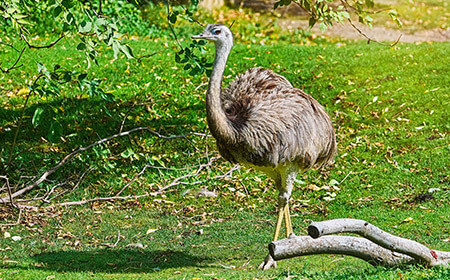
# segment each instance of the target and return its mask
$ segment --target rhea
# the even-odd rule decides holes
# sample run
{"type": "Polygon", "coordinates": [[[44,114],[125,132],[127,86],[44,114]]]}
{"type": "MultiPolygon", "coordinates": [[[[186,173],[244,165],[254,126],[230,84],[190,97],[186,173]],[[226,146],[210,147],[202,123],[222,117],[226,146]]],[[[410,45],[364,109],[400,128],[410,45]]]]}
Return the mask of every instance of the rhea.
{"type": "MultiPolygon", "coordinates": [[[[214,42],[216,50],[215,58],[206,95],[206,102],[207,120],[210,131],[216,141],[219,152],[227,160],[233,163],[239,163],[263,172],[273,179],[278,193],[278,216],[273,241],[278,239],[284,217],[287,238],[293,233],[288,205],[296,175],[313,167],[320,167],[332,163],[336,152],[336,145],[335,134],[331,121],[324,109],[316,100],[301,90],[292,86],[288,80],[268,69],[260,68],[252,68],[240,75],[226,88],[222,90],[222,80],[227,60],[233,45],[233,34],[225,25],[217,24],[208,24],[205,29],[200,35],[192,36],[193,39],[206,39],[214,42]]],[[[265,270],[276,266],[276,262],[268,253],[260,268],[265,270]]]]}

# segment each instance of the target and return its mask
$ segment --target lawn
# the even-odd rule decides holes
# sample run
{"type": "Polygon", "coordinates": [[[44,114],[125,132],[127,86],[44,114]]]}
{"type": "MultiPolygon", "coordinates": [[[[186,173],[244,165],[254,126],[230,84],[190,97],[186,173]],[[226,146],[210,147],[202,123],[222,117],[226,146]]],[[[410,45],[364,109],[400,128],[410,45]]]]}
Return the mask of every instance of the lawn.
{"type": "MultiPolygon", "coordinates": [[[[9,172],[10,181],[19,186],[26,183],[27,176],[35,176],[55,165],[69,152],[121,131],[146,126],[166,136],[196,133],[185,138],[165,140],[145,131],[117,138],[80,154],[55,174],[39,189],[34,190],[26,197],[38,197],[61,182],[69,182],[55,190],[56,194],[66,193],[48,203],[43,202],[36,211],[22,211],[19,225],[0,227],[1,279],[338,279],[449,279],[449,268],[436,267],[432,269],[415,266],[392,268],[373,267],[358,259],[336,255],[311,256],[281,261],[276,269],[263,272],[256,269],[267,253],[267,244],[271,241],[276,219],[276,192],[266,176],[244,167],[234,170],[231,176],[222,176],[234,167],[220,158],[207,129],[204,103],[207,75],[191,77],[174,59],[175,41],[141,37],[129,42],[136,54],[149,56],[140,60],[112,59],[112,49],[103,49],[98,66],[93,64],[89,78],[99,78],[103,91],[114,95],[114,101],[105,101],[99,96],[91,97],[75,83],[64,84],[58,96],[30,96],[16,146],[17,153],[9,172]],[[77,206],[53,207],[52,204],[114,195],[124,188],[122,195],[150,195],[121,201],[96,202],[77,206]],[[53,143],[49,139],[49,125],[57,121],[62,129],[62,137],[53,143]],[[43,108],[45,120],[35,127],[31,121],[37,108],[43,108]],[[158,192],[178,177],[190,175],[185,182],[158,192]],[[202,189],[215,192],[218,197],[198,197],[197,192],[202,189]],[[201,164],[207,166],[198,171],[201,164]]],[[[299,176],[290,202],[295,234],[304,235],[309,222],[336,218],[354,218],[363,219],[393,234],[415,240],[437,250],[450,250],[449,161],[449,114],[450,68],[444,59],[450,49],[450,43],[399,44],[393,47],[357,42],[304,41],[300,44],[283,44],[256,45],[238,37],[229,60],[224,79],[226,85],[238,74],[253,66],[271,68],[314,97],[326,108],[336,129],[339,153],[333,166],[325,170],[313,170],[299,176]]],[[[57,64],[80,72],[88,66],[71,38],[66,38],[50,50],[31,50],[24,53],[25,66],[8,74],[1,74],[0,119],[0,151],[2,163],[6,161],[32,76],[40,61],[50,69],[57,64]]],[[[14,223],[18,213],[2,205],[0,214],[5,223],[14,223]]],[[[1,56],[13,62],[16,53],[2,49],[1,56]]],[[[213,59],[213,45],[207,45],[209,60],[213,59]]],[[[187,36],[181,43],[190,43],[187,36]]]]}

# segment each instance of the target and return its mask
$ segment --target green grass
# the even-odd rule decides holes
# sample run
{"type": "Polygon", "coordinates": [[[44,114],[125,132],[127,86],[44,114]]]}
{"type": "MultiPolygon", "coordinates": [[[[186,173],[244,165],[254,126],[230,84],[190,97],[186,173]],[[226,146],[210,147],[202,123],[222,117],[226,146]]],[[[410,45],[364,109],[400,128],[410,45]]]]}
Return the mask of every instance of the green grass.
{"type": "MultiPolygon", "coordinates": [[[[305,90],[326,107],[336,128],[339,151],[335,165],[328,170],[309,172],[300,176],[291,201],[294,229],[297,234],[305,234],[309,221],[348,217],[364,219],[393,234],[412,239],[438,250],[449,250],[449,125],[450,68],[442,58],[447,56],[450,43],[400,44],[392,48],[366,43],[322,43],[305,46],[282,44],[261,46],[249,45],[246,38],[238,39],[226,69],[224,82],[229,83],[235,75],[252,66],[268,67],[285,76],[296,86],[305,90]],[[338,189],[314,188],[327,186],[333,179],[339,181],[338,189]],[[431,188],[440,188],[430,197],[423,197],[431,188]],[[332,193],[336,195],[332,201],[326,200],[332,193]]],[[[199,185],[178,185],[163,194],[126,202],[96,203],[88,206],[44,209],[38,213],[24,211],[20,225],[0,228],[1,279],[110,279],[449,279],[450,269],[413,267],[375,268],[357,259],[335,255],[312,256],[280,261],[277,269],[261,272],[256,268],[265,255],[274,230],[276,197],[272,183],[263,175],[244,167],[235,171],[232,178],[213,180],[209,178],[229,170],[232,166],[220,159],[190,181],[205,180],[199,185]],[[202,187],[219,193],[217,198],[196,198],[193,193],[202,187]],[[3,237],[5,232],[22,238],[19,242],[3,237]],[[143,248],[128,246],[141,243],[143,248]]],[[[118,132],[123,123],[124,130],[146,125],[166,135],[183,134],[190,132],[208,133],[204,103],[207,76],[190,77],[174,62],[171,41],[141,39],[130,42],[137,54],[156,54],[141,61],[111,60],[111,50],[104,50],[98,66],[94,66],[89,77],[101,79],[103,89],[114,94],[115,101],[109,103],[80,91],[76,84],[64,84],[60,96],[30,97],[15,152],[19,152],[8,174],[13,185],[25,184],[24,176],[36,175],[54,165],[70,151],[118,132]],[[46,119],[60,122],[63,128],[63,140],[54,144],[47,142],[48,124],[32,127],[31,118],[38,105],[46,109],[46,119]]],[[[127,184],[146,164],[177,169],[169,170],[150,168],[122,194],[127,195],[156,191],[176,178],[196,170],[195,165],[217,155],[213,140],[191,135],[190,140],[163,140],[146,133],[136,133],[83,153],[50,179],[43,188],[29,193],[28,197],[39,196],[59,181],[76,182],[83,171],[95,167],[73,193],[63,196],[58,202],[113,195],[127,184]]],[[[57,63],[79,72],[87,66],[71,39],[65,39],[52,50],[26,51],[23,58],[26,64],[10,74],[1,74],[0,119],[0,157],[5,164],[26,94],[26,87],[40,62],[51,68],[57,63]]],[[[5,65],[13,63],[16,54],[0,49],[5,65]]],[[[2,219],[11,222],[18,216],[5,207],[1,211],[2,219]]],[[[72,190],[72,184],[56,190],[72,190]]]]}

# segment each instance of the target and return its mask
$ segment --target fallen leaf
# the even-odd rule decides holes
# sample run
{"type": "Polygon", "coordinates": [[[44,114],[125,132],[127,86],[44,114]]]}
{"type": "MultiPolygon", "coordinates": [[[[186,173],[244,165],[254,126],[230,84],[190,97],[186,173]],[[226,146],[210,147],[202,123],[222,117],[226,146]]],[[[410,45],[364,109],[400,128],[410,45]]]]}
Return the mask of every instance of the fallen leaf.
{"type": "Polygon", "coordinates": [[[217,194],[211,191],[209,191],[206,189],[201,189],[199,190],[195,193],[195,197],[217,197],[217,194]]]}
{"type": "Polygon", "coordinates": [[[317,191],[321,190],[321,188],[314,184],[311,184],[306,187],[311,190],[317,191]]]}
{"type": "Polygon", "coordinates": [[[407,217],[409,218],[405,218],[402,222],[403,223],[410,223],[414,221],[412,217],[407,217]]]}
{"type": "Polygon", "coordinates": [[[337,180],[333,179],[332,179],[329,184],[329,185],[334,186],[335,185],[339,185],[339,182],[337,180]]]}
{"type": "Polygon", "coordinates": [[[141,243],[131,243],[127,245],[126,244],[126,248],[140,249],[144,249],[148,246],[145,246],[141,243]]]}
{"type": "Polygon", "coordinates": [[[155,228],[152,228],[148,229],[146,233],[147,235],[155,232],[159,230],[160,229],[155,228]]]}

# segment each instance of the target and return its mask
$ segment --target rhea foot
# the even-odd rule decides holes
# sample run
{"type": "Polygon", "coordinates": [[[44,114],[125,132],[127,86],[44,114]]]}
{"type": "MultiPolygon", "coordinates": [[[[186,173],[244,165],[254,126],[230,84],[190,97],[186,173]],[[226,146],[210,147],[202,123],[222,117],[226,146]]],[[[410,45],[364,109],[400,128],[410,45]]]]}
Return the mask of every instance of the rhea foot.
{"type": "Polygon", "coordinates": [[[275,268],[277,267],[277,263],[276,262],[269,253],[264,260],[259,266],[258,268],[262,270],[267,270],[271,268],[275,268]]]}

